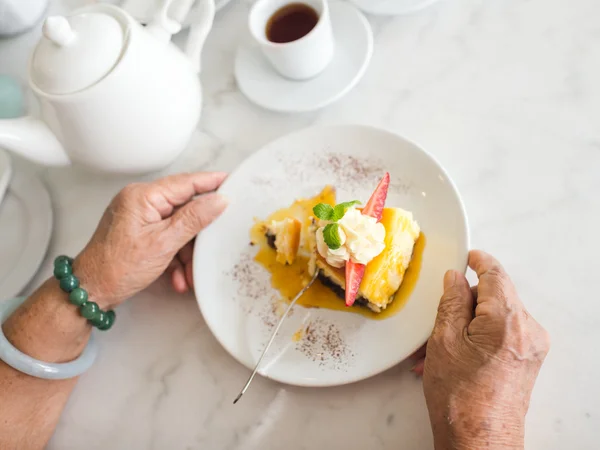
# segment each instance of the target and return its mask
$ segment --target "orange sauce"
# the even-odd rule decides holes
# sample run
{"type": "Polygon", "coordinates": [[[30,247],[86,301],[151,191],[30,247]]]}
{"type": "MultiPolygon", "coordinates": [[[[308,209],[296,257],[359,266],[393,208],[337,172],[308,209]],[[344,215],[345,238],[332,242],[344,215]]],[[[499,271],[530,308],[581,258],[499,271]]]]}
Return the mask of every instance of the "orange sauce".
{"type": "Polygon", "coordinates": [[[292,337],[292,341],[295,342],[300,342],[304,336],[305,332],[305,328],[303,327],[302,327],[296,331],[292,337]]]}
{"type": "MultiPolygon", "coordinates": [[[[279,291],[283,298],[289,301],[299,292],[310,279],[308,272],[308,257],[299,254],[294,263],[290,265],[283,265],[276,262],[276,251],[269,247],[265,236],[263,223],[275,220],[281,220],[287,217],[294,217],[301,221],[303,225],[302,233],[305,237],[309,227],[313,208],[317,203],[326,203],[333,206],[336,202],[335,189],[328,185],[322,192],[313,198],[296,200],[292,206],[276,211],[264,222],[257,222],[251,231],[251,241],[260,247],[254,259],[271,273],[271,282],[273,287],[279,291]]],[[[343,300],[318,280],[314,284],[299,300],[297,304],[311,308],[323,308],[348,312],[359,314],[371,319],[382,320],[391,317],[400,311],[408,301],[418,279],[422,264],[423,251],[426,243],[425,237],[422,232],[415,245],[412,261],[405,274],[403,282],[392,303],[382,313],[376,313],[365,307],[356,306],[348,308],[343,300]]],[[[305,247],[304,252],[310,252],[310,248],[305,247]]]]}

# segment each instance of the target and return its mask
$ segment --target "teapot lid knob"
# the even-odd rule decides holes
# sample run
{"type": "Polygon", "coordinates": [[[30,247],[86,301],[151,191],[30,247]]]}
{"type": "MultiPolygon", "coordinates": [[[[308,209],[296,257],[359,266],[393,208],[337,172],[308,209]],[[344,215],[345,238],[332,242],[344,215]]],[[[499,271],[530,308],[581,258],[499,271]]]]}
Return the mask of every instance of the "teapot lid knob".
{"type": "Polygon", "coordinates": [[[30,79],[34,85],[47,94],[61,95],[74,93],[92,86],[109,74],[118,63],[124,48],[126,37],[126,25],[121,23],[117,17],[103,11],[83,10],[67,17],[59,16],[48,17],[43,24],[43,35],[33,53],[30,68],[30,79]]]}
{"type": "Polygon", "coordinates": [[[70,45],[75,40],[76,36],[67,19],[62,16],[50,16],[44,21],[42,32],[45,37],[57,45],[62,47],[70,45]]]}

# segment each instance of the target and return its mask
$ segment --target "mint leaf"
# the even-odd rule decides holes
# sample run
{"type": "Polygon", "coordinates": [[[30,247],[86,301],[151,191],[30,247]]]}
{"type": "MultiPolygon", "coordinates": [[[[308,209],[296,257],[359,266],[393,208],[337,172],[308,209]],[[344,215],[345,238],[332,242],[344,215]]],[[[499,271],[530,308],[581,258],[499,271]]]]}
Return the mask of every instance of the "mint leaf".
{"type": "Polygon", "coordinates": [[[323,230],[323,234],[324,240],[328,247],[332,250],[338,250],[341,246],[341,241],[339,233],[339,225],[335,223],[327,225],[323,230]]]}
{"type": "Polygon", "coordinates": [[[346,202],[338,204],[334,208],[333,216],[331,220],[335,222],[339,221],[345,214],[348,209],[355,205],[360,204],[360,201],[355,200],[355,201],[346,202]]]}
{"type": "Polygon", "coordinates": [[[332,206],[328,204],[320,203],[313,207],[313,212],[317,218],[318,218],[322,220],[331,220],[331,219],[334,215],[334,210],[332,206]]]}

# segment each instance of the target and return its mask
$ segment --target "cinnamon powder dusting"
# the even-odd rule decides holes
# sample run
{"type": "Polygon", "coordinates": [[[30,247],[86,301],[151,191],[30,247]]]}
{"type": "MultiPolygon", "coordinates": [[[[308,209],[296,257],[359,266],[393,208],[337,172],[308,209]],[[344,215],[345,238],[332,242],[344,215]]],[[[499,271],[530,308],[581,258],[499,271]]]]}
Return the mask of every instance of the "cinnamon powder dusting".
{"type": "MultiPolygon", "coordinates": [[[[257,300],[271,294],[271,290],[268,282],[265,282],[265,277],[264,272],[260,266],[255,263],[253,253],[246,251],[240,255],[240,259],[227,274],[237,286],[237,294],[241,297],[247,297],[252,300],[257,300]]],[[[244,308],[246,313],[250,313],[256,303],[255,301],[249,302],[241,302],[244,308]]]]}
{"type": "Polygon", "coordinates": [[[350,155],[332,154],[325,154],[323,158],[318,162],[317,167],[325,174],[335,177],[335,186],[342,186],[350,191],[357,189],[366,185],[376,184],[381,177],[381,174],[385,172],[385,167],[380,161],[372,160],[360,159],[350,155]]]}
{"type": "Polygon", "coordinates": [[[296,348],[312,361],[316,362],[321,366],[332,366],[336,369],[345,369],[353,360],[354,354],[350,349],[336,324],[320,318],[317,318],[309,323],[304,330],[302,337],[296,344],[296,348]]]}
{"type": "MultiPolygon", "coordinates": [[[[246,314],[256,312],[263,323],[268,329],[273,329],[285,311],[288,305],[288,301],[274,294],[267,277],[263,269],[254,259],[254,253],[251,251],[246,251],[241,254],[240,259],[227,274],[231,277],[232,281],[236,284],[238,297],[248,300],[239,303],[246,314]],[[259,300],[269,298],[267,302],[259,300]]],[[[292,317],[294,311],[292,309],[287,317],[292,317]]]]}

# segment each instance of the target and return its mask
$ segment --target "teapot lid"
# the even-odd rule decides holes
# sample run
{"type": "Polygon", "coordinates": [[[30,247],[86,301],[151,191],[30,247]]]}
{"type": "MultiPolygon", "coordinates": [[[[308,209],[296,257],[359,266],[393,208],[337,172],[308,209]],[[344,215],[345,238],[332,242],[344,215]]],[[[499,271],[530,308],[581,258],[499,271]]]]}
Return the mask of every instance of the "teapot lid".
{"type": "Polygon", "coordinates": [[[49,94],[68,94],[82,90],[98,82],[112,70],[121,56],[125,34],[121,24],[113,17],[105,13],[85,12],[68,17],[55,16],[48,17],[43,24],[43,35],[33,53],[31,68],[31,79],[38,88],[49,94]]]}

